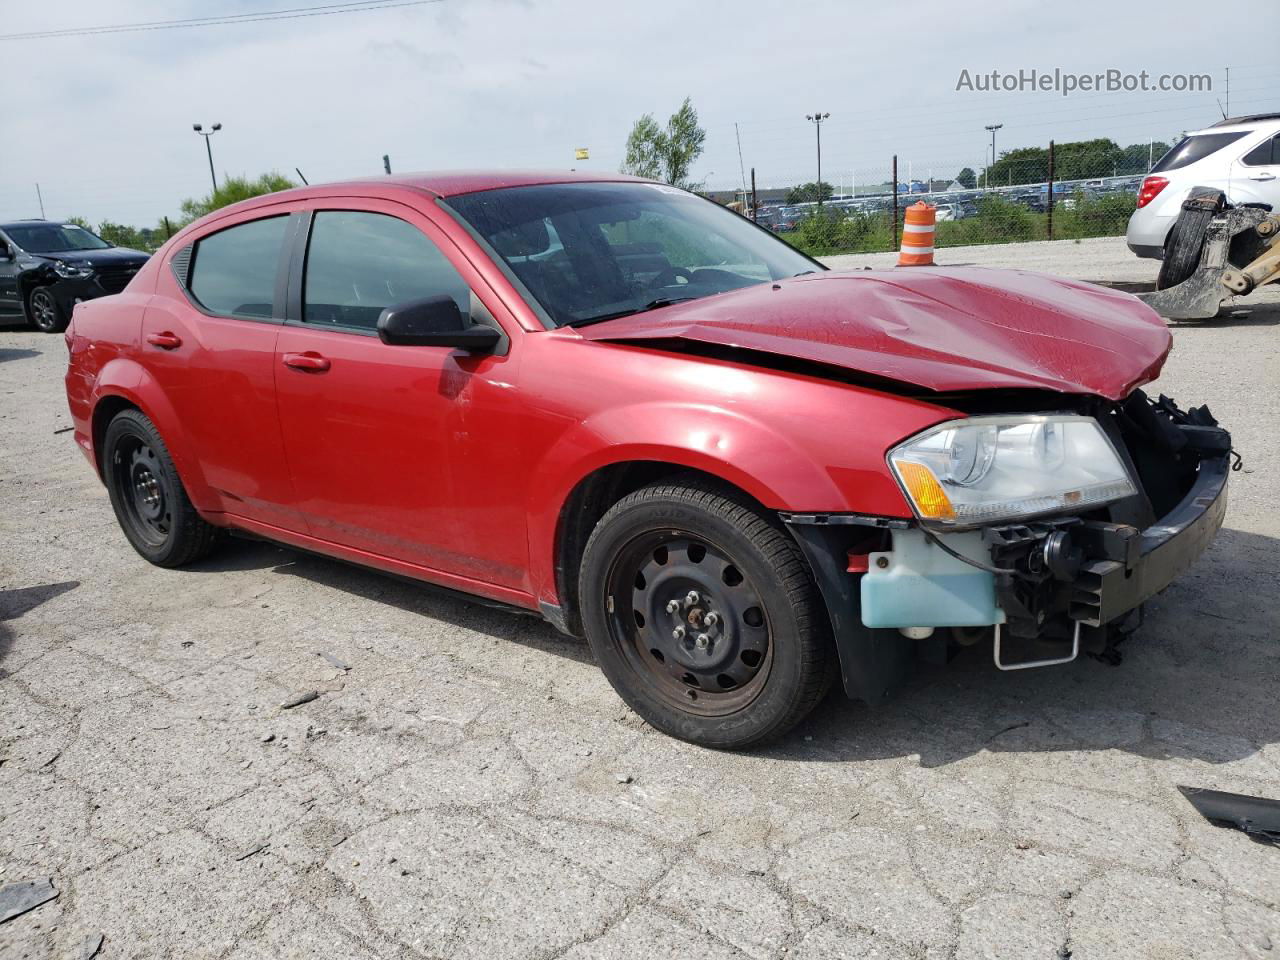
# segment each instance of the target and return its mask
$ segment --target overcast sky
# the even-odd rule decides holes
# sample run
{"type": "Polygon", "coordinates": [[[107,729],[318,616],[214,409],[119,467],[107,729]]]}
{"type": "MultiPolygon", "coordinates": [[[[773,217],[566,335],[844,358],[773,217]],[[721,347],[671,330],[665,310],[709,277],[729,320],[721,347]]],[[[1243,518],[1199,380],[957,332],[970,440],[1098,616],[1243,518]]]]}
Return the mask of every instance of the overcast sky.
{"type": "MultiPolygon", "coordinates": [[[[984,124],[1002,122],[997,148],[1106,136],[1123,144],[1168,138],[1217,120],[1229,65],[1231,113],[1280,111],[1280,66],[1257,56],[1257,48],[1227,49],[1223,38],[1275,33],[1275,0],[1242,0],[1229,5],[1230,23],[1212,26],[1203,2],[1044,4],[1036,0],[953,3],[760,2],[756,0],[445,0],[427,5],[269,22],[39,40],[0,40],[5,91],[0,95],[0,219],[39,215],[35,184],[40,182],[47,214],[149,225],[210,188],[204,145],[191,123],[224,124],[212,141],[217,175],[302,170],[312,183],[381,172],[381,156],[388,152],[395,171],[481,167],[618,168],[631,123],[645,111],[664,119],[689,95],[707,132],[706,148],[693,173],[713,188],[733,188],[742,181],[735,127],[740,130],[743,161],[764,187],[814,179],[814,131],[804,114],[830,111],[822,130],[824,179],[843,184],[884,180],[896,150],[903,175],[951,177],[963,166],[980,167],[990,142],[984,124]],[[985,93],[955,90],[960,74],[1021,69],[1211,74],[1213,93],[985,93]],[[591,160],[575,164],[574,148],[589,147],[591,160]]],[[[334,0],[210,0],[161,4],[127,0],[0,1],[0,34],[313,6],[334,0]]]]}

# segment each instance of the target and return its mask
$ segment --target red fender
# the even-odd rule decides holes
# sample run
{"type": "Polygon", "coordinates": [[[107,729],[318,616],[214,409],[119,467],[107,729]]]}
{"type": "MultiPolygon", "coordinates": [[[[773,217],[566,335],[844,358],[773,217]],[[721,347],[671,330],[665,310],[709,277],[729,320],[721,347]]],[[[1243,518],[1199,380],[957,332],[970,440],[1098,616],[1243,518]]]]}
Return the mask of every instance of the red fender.
{"type": "MultiPolygon", "coordinates": [[[[219,511],[219,500],[206,481],[198,459],[188,447],[176,413],[163,390],[146,369],[130,358],[118,356],[103,366],[91,389],[91,407],[94,412],[103,400],[109,397],[121,397],[137,407],[150,419],[162,436],[189,497],[199,511],[219,511]]],[[[97,452],[90,446],[93,462],[97,465],[97,452]]],[[[92,444],[92,430],[88,441],[92,444]]]]}

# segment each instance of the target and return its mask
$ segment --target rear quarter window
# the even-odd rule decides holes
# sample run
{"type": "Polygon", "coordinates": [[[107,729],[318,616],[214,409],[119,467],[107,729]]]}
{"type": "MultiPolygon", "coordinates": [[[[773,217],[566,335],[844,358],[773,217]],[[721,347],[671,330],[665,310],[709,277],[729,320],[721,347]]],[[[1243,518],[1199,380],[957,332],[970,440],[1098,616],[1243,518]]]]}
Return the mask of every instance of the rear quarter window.
{"type": "Polygon", "coordinates": [[[1158,173],[1182,168],[1207,157],[1245,136],[1245,132],[1224,132],[1219,133],[1195,135],[1184,138],[1159,160],[1152,168],[1150,173],[1158,173]]]}
{"type": "Polygon", "coordinates": [[[193,297],[209,312],[225,316],[252,318],[268,318],[272,316],[277,267],[288,220],[287,214],[240,224],[209,235],[196,242],[188,287],[193,297]]]}

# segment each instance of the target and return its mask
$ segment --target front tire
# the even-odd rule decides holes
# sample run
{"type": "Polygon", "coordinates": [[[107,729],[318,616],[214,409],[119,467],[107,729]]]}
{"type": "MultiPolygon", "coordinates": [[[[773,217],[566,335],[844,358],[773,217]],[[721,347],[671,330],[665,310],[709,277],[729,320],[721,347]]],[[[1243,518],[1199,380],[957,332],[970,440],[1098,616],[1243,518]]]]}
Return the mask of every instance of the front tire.
{"type": "Polygon", "coordinates": [[[68,320],[52,291],[49,287],[37,287],[28,294],[26,306],[28,322],[38,330],[45,333],[58,333],[64,331],[68,324],[68,320]]]}
{"type": "Polygon", "coordinates": [[[666,484],[641,489],[618,502],[599,522],[586,545],[580,578],[580,595],[587,636],[598,663],[618,694],[646,721],[664,733],[704,746],[727,749],[747,748],[780,736],[805,717],[828,691],[834,655],[828,620],[814,581],[794,541],[757,507],[717,489],[697,484],[666,484]]]}
{"type": "Polygon", "coordinates": [[[205,557],[215,548],[220,531],[200,517],[188,497],[164,441],[152,422],[138,410],[130,409],[117,414],[106,429],[103,444],[103,468],[110,499],[119,524],[135,550],[149,562],[162,567],[179,567],[205,557]]]}

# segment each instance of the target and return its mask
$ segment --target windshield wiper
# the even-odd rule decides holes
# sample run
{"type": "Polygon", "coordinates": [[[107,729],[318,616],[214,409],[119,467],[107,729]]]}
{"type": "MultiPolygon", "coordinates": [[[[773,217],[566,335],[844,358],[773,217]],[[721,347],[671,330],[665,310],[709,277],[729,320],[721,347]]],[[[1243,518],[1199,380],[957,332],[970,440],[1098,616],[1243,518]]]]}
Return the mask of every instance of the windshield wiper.
{"type": "Polygon", "coordinates": [[[791,278],[795,278],[803,276],[817,273],[817,271],[813,269],[808,269],[791,275],[791,278]]]}
{"type": "Polygon", "coordinates": [[[568,321],[564,326],[575,327],[580,327],[658,309],[675,303],[698,299],[698,297],[690,296],[682,296],[678,297],[659,297],[649,302],[642,307],[614,312],[568,321]]]}

